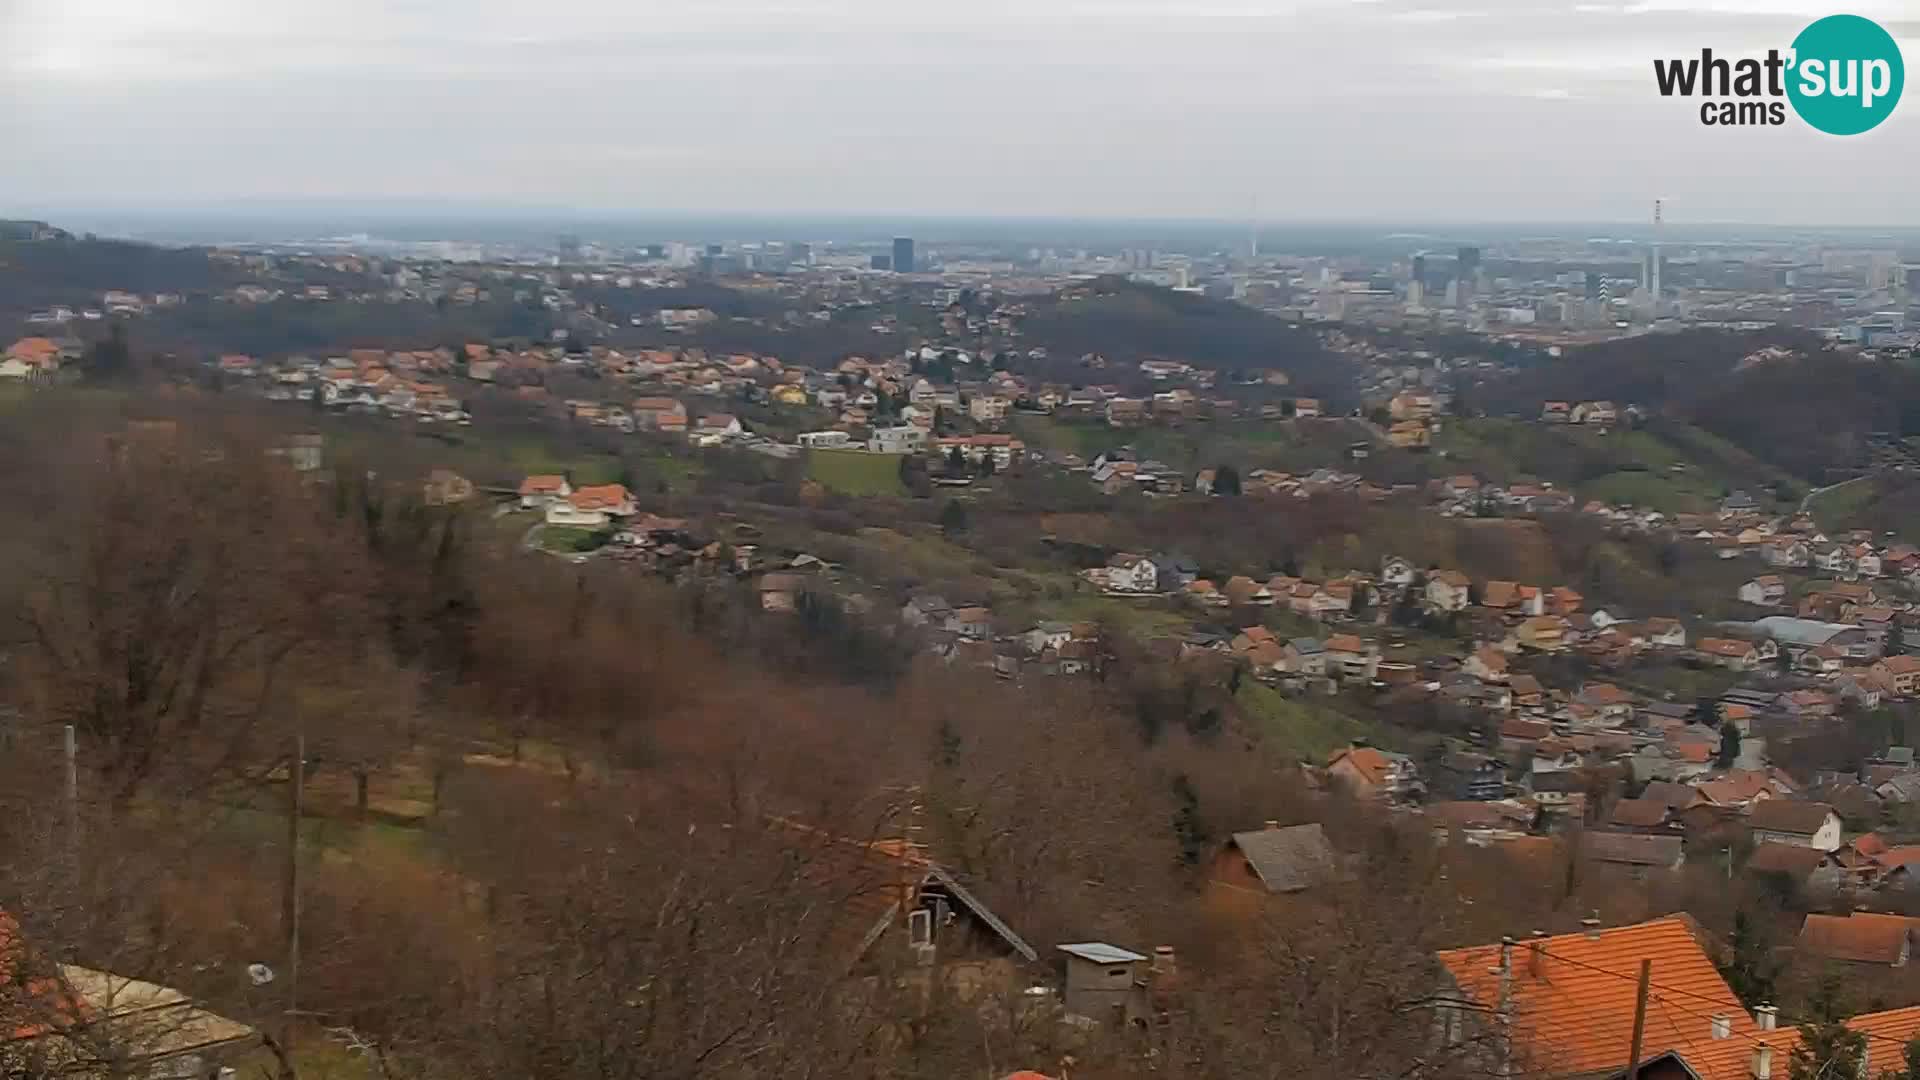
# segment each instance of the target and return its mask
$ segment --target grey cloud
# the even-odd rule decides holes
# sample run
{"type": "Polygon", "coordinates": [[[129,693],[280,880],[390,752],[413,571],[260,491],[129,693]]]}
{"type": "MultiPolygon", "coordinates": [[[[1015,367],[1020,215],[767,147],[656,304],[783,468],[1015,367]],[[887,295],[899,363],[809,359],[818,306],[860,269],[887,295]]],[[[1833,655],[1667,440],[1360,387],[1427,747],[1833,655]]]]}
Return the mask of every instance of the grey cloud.
{"type": "Polygon", "coordinates": [[[1356,220],[1640,218],[1653,193],[1670,196],[1676,219],[1915,221],[1894,163],[1915,159],[1920,106],[1911,104],[1871,137],[1833,141],[1796,128],[1722,132],[1701,127],[1689,103],[1659,99],[1651,84],[1652,57],[1783,43],[1807,19],[1787,0],[1746,0],[1746,14],[1712,0],[1377,0],[1197,0],[1181,6],[1137,0],[797,0],[555,4],[536,12],[501,0],[348,0],[347,10],[248,0],[0,0],[0,31],[28,44],[0,56],[0,144],[33,168],[0,170],[0,207],[289,198],[497,201],[633,210],[1240,216],[1254,195],[1270,217],[1356,220]],[[286,8],[277,19],[248,14],[249,2],[286,8]]]}

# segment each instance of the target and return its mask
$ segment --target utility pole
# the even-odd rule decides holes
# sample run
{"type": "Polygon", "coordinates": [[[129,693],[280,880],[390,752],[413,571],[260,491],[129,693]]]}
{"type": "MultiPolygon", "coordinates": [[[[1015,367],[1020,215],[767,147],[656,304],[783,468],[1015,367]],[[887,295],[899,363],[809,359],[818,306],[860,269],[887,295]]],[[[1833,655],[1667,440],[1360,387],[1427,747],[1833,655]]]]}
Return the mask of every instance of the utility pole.
{"type": "Polygon", "coordinates": [[[74,725],[64,725],[63,746],[65,773],[65,806],[69,857],[77,866],[80,846],[79,823],[77,757],[77,733],[74,725]]]}
{"type": "Polygon", "coordinates": [[[1630,1058],[1628,1065],[1626,1080],[1640,1080],[1640,1065],[1650,979],[1651,960],[1643,960],[1640,967],[1631,1039],[1630,1058]]]}
{"type": "Polygon", "coordinates": [[[288,844],[283,911],[283,931],[285,938],[286,1001],[282,1045],[285,1052],[290,1055],[292,1051],[299,970],[300,877],[299,872],[300,835],[304,798],[304,735],[295,735],[294,752],[289,767],[288,844]]]}

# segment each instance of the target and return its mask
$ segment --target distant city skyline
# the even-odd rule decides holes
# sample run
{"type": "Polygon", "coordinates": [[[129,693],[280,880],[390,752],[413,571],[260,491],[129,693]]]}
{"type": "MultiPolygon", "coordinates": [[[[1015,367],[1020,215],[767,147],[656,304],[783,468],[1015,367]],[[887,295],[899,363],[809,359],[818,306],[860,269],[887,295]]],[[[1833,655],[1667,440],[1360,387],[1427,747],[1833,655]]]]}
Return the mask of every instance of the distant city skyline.
{"type": "MultiPolygon", "coordinates": [[[[13,167],[0,171],[0,215],[127,210],[227,213],[313,202],[377,207],[566,208],[584,213],[1383,223],[1640,222],[1663,196],[1671,223],[1920,226],[1920,205],[1904,163],[1920,159],[1920,102],[1906,102],[1880,130],[1834,139],[1803,127],[1703,128],[1691,102],[1657,95],[1651,60],[1711,48],[1728,56],[1785,46],[1805,23],[1838,9],[1802,0],[1194,0],[1176,5],[1127,0],[722,0],[640,4],[577,0],[532,9],[498,0],[351,0],[320,6],[213,0],[0,0],[0,137],[13,167]]],[[[1905,0],[1859,0],[1844,9],[1879,20],[1920,60],[1920,20],[1905,0]]]]}

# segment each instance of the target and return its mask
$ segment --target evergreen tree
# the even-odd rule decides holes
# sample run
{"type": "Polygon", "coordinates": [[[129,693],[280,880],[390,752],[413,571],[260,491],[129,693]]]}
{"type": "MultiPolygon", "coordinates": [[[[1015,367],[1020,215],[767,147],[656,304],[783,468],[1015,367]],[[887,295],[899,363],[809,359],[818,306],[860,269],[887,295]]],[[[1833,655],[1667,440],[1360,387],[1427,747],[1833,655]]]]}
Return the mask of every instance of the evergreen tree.
{"type": "Polygon", "coordinates": [[[1848,1029],[1842,1021],[1836,1019],[1823,1022],[1803,1024],[1799,1029],[1802,1042],[1793,1050],[1789,1064],[1789,1080],[1833,1080],[1838,1077],[1847,1080],[1860,1076],[1860,1065],[1866,1049],[1866,1034],[1848,1029]]]}
{"type": "Polygon", "coordinates": [[[1740,1001],[1750,1008],[1771,1002],[1775,996],[1779,964],[1774,958],[1773,946],[1766,933],[1764,921],[1743,908],[1735,913],[1733,924],[1728,937],[1728,958],[1719,970],[1740,1001]]]}
{"type": "Polygon", "coordinates": [[[92,345],[87,351],[82,362],[83,375],[90,381],[113,381],[131,375],[132,357],[124,325],[116,321],[111,328],[107,339],[92,345]]]}
{"type": "Polygon", "coordinates": [[[1721,741],[1716,760],[1718,765],[1723,768],[1731,768],[1738,759],[1741,751],[1742,736],[1736,724],[1731,721],[1724,721],[1720,728],[1721,741]]]}
{"type": "Polygon", "coordinates": [[[940,525],[944,532],[950,535],[965,532],[968,526],[968,517],[965,507],[957,501],[949,500],[942,509],[940,516],[940,525]]]}
{"type": "Polygon", "coordinates": [[[1221,496],[1239,496],[1242,492],[1241,481],[1236,469],[1230,464],[1222,464],[1216,467],[1212,493],[1221,496]]]}

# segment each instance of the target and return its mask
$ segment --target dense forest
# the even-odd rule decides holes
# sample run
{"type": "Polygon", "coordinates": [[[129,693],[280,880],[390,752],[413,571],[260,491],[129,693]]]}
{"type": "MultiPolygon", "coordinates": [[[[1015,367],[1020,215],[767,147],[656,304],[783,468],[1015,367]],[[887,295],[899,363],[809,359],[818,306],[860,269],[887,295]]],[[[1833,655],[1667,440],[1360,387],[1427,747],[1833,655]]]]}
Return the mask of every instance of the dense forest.
{"type": "Polygon", "coordinates": [[[1544,400],[1609,400],[1684,419],[1808,480],[1821,483],[1866,463],[1873,434],[1920,435],[1920,372],[1889,362],[1859,360],[1828,348],[1809,334],[1782,330],[1758,334],[1705,330],[1639,336],[1567,351],[1563,357],[1526,368],[1513,377],[1488,381],[1469,393],[1475,405],[1489,411],[1536,415],[1544,400]],[[1748,361],[1766,347],[1781,349],[1786,355],[1748,361]]]}
{"type": "Polygon", "coordinates": [[[1285,371],[1300,393],[1325,397],[1342,404],[1352,400],[1351,374],[1339,359],[1326,351],[1314,331],[1295,326],[1244,305],[1113,278],[1102,278],[1085,287],[1068,289],[1037,303],[1022,324],[1024,340],[1067,358],[1093,353],[1118,362],[1171,357],[1229,373],[1253,368],[1285,371]]]}

